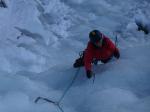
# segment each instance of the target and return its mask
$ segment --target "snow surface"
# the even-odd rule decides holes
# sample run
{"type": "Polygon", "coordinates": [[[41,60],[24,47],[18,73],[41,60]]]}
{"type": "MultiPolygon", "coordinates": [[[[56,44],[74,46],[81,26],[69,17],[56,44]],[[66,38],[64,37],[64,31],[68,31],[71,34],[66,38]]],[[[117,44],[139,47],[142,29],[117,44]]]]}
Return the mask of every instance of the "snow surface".
{"type": "Polygon", "coordinates": [[[46,97],[56,101],[58,101],[66,88],[71,81],[76,71],[72,66],[74,61],[78,56],[78,52],[84,50],[88,41],[88,32],[94,29],[98,29],[108,36],[114,41],[116,34],[118,35],[118,44],[121,54],[121,59],[105,64],[101,64],[93,67],[93,71],[97,74],[94,85],[92,79],[87,79],[86,77],[84,68],[81,69],[75,82],[64,98],[61,103],[65,112],[150,112],[150,65],[149,61],[150,53],[149,51],[150,47],[150,36],[138,31],[135,22],[135,18],[147,24],[150,17],[149,11],[150,9],[150,0],[128,0],[124,1],[116,0],[5,0],[9,8],[0,8],[0,63],[1,61],[0,70],[0,112],[58,112],[59,110],[54,105],[41,101],[35,105],[34,100],[39,96],[46,97]]]}

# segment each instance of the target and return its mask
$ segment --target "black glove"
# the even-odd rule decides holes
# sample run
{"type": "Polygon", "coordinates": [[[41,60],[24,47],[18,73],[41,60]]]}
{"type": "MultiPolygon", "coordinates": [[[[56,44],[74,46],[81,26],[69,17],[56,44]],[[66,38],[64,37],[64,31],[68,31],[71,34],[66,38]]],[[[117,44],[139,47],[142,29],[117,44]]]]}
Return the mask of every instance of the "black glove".
{"type": "Polygon", "coordinates": [[[89,78],[89,79],[94,75],[95,75],[92,71],[88,70],[86,72],[87,78],[89,78]]]}
{"type": "Polygon", "coordinates": [[[98,65],[98,61],[99,60],[95,59],[91,62],[95,65],[98,65]]]}
{"type": "Polygon", "coordinates": [[[118,50],[115,50],[114,53],[114,57],[118,59],[120,58],[120,54],[118,50]]]}

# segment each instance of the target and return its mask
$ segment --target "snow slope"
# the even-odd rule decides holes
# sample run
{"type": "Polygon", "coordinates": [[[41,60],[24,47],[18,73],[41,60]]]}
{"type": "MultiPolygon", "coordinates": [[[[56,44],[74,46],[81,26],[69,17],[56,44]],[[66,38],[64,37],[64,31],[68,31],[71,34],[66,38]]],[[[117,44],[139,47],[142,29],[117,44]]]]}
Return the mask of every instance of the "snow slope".
{"type": "Polygon", "coordinates": [[[116,61],[115,60],[107,64],[99,64],[98,66],[94,66],[93,69],[96,74],[95,82],[93,85],[93,79],[87,80],[85,73],[84,68],[81,69],[73,85],[64,98],[61,103],[65,112],[100,112],[149,112],[150,110],[150,81],[150,66],[149,62],[150,52],[148,52],[150,48],[150,42],[149,35],[146,35],[142,32],[138,32],[135,22],[135,17],[146,23],[150,18],[149,12],[150,6],[148,0],[128,0],[124,1],[116,0],[94,0],[90,1],[86,0],[31,0],[27,1],[23,0],[5,0],[9,7],[6,9],[0,8],[0,60],[2,64],[0,66],[0,112],[49,112],[51,111],[56,112],[60,111],[55,106],[41,101],[37,104],[33,103],[37,96],[43,96],[58,101],[66,88],[71,81],[77,69],[72,68],[73,61],[78,57],[78,52],[84,49],[88,40],[88,32],[93,29],[99,29],[113,40],[114,40],[117,33],[118,37],[118,46],[121,52],[121,56],[120,60],[116,61]]]}

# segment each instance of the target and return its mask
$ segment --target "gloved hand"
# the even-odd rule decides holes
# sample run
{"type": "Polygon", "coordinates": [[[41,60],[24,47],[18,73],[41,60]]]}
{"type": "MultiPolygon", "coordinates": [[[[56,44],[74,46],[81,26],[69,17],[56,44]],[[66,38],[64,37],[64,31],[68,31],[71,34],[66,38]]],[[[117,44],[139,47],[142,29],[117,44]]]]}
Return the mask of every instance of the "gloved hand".
{"type": "Polygon", "coordinates": [[[89,78],[89,79],[94,75],[95,75],[92,71],[88,70],[86,72],[87,78],[89,78]]]}
{"type": "Polygon", "coordinates": [[[120,58],[120,54],[118,49],[116,47],[116,50],[114,52],[114,57],[118,59],[120,58]]]}
{"type": "Polygon", "coordinates": [[[92,63],[95,65],[98,65],[98,60],[96,59],[94,59],[92,63]]]}

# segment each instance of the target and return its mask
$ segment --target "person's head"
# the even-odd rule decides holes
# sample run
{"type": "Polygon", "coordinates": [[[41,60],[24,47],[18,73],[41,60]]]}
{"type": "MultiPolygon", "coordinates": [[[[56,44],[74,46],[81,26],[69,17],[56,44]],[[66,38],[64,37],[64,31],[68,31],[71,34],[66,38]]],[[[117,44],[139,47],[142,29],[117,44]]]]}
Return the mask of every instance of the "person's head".
{"type": "Polygon", "coordinates": [[[89,35],[90,42],[96,46],[97,47],[101,47],[102,45],[103,38],[103,34],[98,30],[94,30],[90,32],[89,35]]]}

